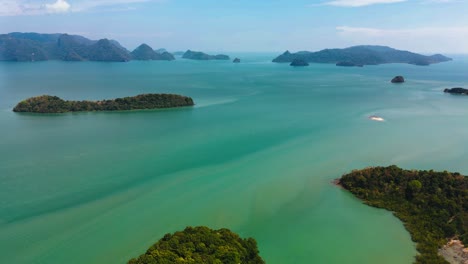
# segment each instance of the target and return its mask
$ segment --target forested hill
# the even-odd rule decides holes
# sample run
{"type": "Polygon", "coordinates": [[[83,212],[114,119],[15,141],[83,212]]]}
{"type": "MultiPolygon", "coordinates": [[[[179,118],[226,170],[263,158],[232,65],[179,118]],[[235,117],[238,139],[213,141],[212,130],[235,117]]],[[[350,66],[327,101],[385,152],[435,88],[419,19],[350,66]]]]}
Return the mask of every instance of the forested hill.
{"type": "Polygon", "coordinates": [[[230,264],[265,264],[264,260],[260,257],[256,242],[253,238],[242,239],[236,234],[227,229],[212,230],[206,227],[187,227],[185,230],[166,235],[155,244],[148,249],[145,254],[130,260],[128,264],[172,264],[176,263],[185,264],[195,264],[208,263],[213,264],[217,263],[230,264]]]}
{"type": "Polygon", "coordinates": [[[439,54],[428,56],[423,55],[407,51],[399,50],[384,46],[361,45],[342,49],[326,49],[316,52],[302,51],[294,53],[287,51],[275,58],[272,62],[291,62],[295,59],[300,59],[310,63],[337,63],[341,64],[346,63],[356,65],[375,65],[389,63],[405,63],[417,65],[429,65],[435,63],[443,62],[452,60],[452,59],[439,54]]]}
{"type": "Polygon", "coordinates": [[[123,62],[135,59],[136,60],[144,59],[145,60],[174,60],[173,55],[166,52],[158,53],[153,51],[149,46],[145,45],[145,49],[151,49],[149,56],[145,56],[146,54],[139,49],[135,50],[133,54],[123,47],[117,41],[108,39],[92,40],[78,35],[58,34],[19,33],[0,34],[0,61],[39,61],[52,60],[75,61],[100,61],[123,62]]]}
{"type": "Polygon", "coordinates": [[[342,176],[339,180],[339,184],[369,205],[389,210],[402,220],[416,244],[419,253],[415,263],[447,263],[438,253],[438,249],[445,245],[449,239],[458,238],[468,245],[468,178],[457,173],[428,171],[404,170],[395,166],[375,167],[352,171],[351,173],[342,176]]]}
{"type": "Polygon", "coordinates": [[[29,98],[17,104],[13,111],[16,112],[43,113],[61,113],[72,112],[95,111],[120,111],[146,109],[171,108],[175,107],[192,106],[194,105],[192,98],[185,96],[173,94],[143,94],[138,96],[119,98],[110,100],[92,101],[67,101],[55,96],[46,95],[29,98]]]}

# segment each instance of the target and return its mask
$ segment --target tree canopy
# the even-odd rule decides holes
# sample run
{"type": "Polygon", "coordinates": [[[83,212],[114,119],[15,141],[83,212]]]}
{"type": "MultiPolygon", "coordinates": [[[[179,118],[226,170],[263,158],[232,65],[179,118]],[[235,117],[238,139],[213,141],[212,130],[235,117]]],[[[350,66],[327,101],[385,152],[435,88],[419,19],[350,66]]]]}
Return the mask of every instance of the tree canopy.
{"type": "Polygon", "coordinates": [[[419,253],[416,257],[416,263],[447,263],[438,253],[438,249],[448,242],[447,240],[456,237],[463,241],[465,245],[468,244],[468,178],[458,173],[428,171],[404,170],[395,166],[375,167],[352,171],[351,173],[342,176],[338,183],[369,205],[390,210],[400,219],[404,222],[406,228],[410,233],[419,253]]]}
{"type": "Polygon", "coordinates": [[[167,234],[147,250],[145,254],[130,260],[127,264],[172,264],[176,263],[198,264],[202,263],[211,264],[263,264],[265,263],[259,255],[256,242],[253,238],[242,239],[236,234],[227,229],[213,230],[207,227],[199,226],[201,227],[187,227],[185,230],[176,232],[173,234],[167,234]]]}
{"type": "Polygon", "coordinates": [[[122,111],[127,110],[150,109],[190,106],[194,105],[192,98],[184,96],[172,94],[143,94],[138,96],[119,98],[110,100],[92,101],[66,101],[56,96],[44,95],[30,98],[20,102],[13,110],[15,112],[50,113],[60,113],[86,111],[122,111]]]}

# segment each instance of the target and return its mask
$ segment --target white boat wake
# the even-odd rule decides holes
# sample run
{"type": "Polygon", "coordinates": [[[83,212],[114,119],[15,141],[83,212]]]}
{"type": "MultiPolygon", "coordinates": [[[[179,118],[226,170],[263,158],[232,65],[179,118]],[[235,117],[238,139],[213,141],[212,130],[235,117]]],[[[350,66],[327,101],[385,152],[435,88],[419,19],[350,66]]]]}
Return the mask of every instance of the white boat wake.
{"type": "Polygon", "coordinates": [[[368,117],[369,119],[375,121],[382,122],[386,121],[381,117],[376,115],[372,115],[368,117]]]}

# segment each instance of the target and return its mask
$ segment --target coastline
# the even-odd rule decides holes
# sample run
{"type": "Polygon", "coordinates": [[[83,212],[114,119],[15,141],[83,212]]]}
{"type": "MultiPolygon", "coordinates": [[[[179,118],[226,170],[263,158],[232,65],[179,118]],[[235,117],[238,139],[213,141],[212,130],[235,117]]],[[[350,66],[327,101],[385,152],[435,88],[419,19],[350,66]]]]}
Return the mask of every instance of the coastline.
{"type": "Polygon", "coordinates": [[[339,178],[332,180],[331,183],[339,188],[344,189],[344,187],[342,186],[339,178]]]}
{"type": "MultiPolygon", "coordinates": [[[[192,61],[179,61],[177,65],[162,61],[146,62],[132,61],[119,67],[107,67],[106,63],[85,62],[81,63],[43,62],[34,74],[35,78],[12,82],[30,71],[27,64],[4,66],[7,85],[2,88],[7,97],[1,100],[5,110],[0,116],[5,128],[2,132],[3,171],[10,168],[11,181],[2,184],[2,190],[14,190],[8,198],[16,212],[7,215],[13,217],[30,209],[22,203],[27,200],[41,212],[56,207],[56,203],[42,203],[41,198],[51,196],[59,202],[71,204],[51,214],[42,213],[17,225],[5,227],[5,252],[0,261],[17,263],[22,259],[53,264],[80,248],[80,254],[74,258],[77,262],[99,263],[108,262],[116,263],[141,253],[161,235],[185,227],[186,221],[214,226],[220,221],[245,222],[253,236],[274,242],[280,236],[284,251],[278,252],[278,245],[270,243],[260,245],[266,257],[273,256],[280,263],[287,263],[291,255],[296,254],[298,263],[308,263],[311,253],[318,258],[336,256],[336,263],[377,264],[379,257],[392,263],[412,263],[416,251],[400,221],[383,211],[364,206],[351,195],[328,185],[348,169],[393,161],[407,160],[416,167],[441,167],[467,171],[464,138],[448,137],[454,131],[464,132],[467,124],[460,121],[460,115],[465,115],[464,99],[440,95],[437,85],[450,87],[442,79],[446,66],[437,68],[441,75],[422,68],[413,69],[423,80],[432,80],[427,75],[434,74],[434,82],[411,86],[406,91],[383,90],[380,101],[363,101],[358,109],[346,113],[347,105],[331,103],[332,108],[320,111],[323,100],[336,93],[330,88],[341,83],[333,77],[335,66],[314,64],[310,66],[330,82],[320,87],[321,80],[301,73],[292,74],[307,85],[303,88],[296,87],[287,79],[290,73],[278,74],[280,81],[264,72],[282,67],[265,63],[265,56],[252,55],[244,60],[247,66],[219,63],[200,63],[192,61]],[[106,94],[127,95],[143,93],[158,79],[167,80],[167,90],[189,95],[206,102],[235,98],[235,103],[192,108],[101,112],[78,112],[60,115],[16,114],[10,110],[24,95],[49,92],[33,84],[44,78],[53,79],[52,73],[62,77],[51,88],[51,94],[59,86],[67,87],[59,94],[65,98],[112,98],[106,94]],[[108,198],[80,206],[75,196],[58,197],[55,192],[45,194],[48,185],[56,185],[68,193],[81,193],[81,183],[108,198]],[[227,70],[244,72],[243,67],[248,67],[244,79],[230,82],[216,90],[207,73],[220,71],[219,76],[227,81],[234,75],[227,70]],[[268,228],[258,228],[259,220],[271,216],[269,209],[295,196],[298,208],[281,207],[268,228]],[[391,112],[396,121],[390,126],[369,121],[366,117],[379,111],[387,115],[390,108],[398,112],[391,112]],[[222,178],[206,174],[206,168],[216,161],[228,164],[228,169],[222,178]],[[434,100],[407,98],[409,93],[425,94],[425,88],[434,88],[434,100]],[[179,85],[179,67],[200,75],[187,77],[187,87],[179,85]],[[378,236],[360,236],[370,230],[379,232],[384,240],[393,234],[400,238],[379,244],[378,236]],[[155,199],[175,208],[187,208],[173,215],[163,215],[164,204],[154,204],[155,199]],[[41,157],[53,160],[48,170],[40,169],[38,161],[41,157]],[[67,76],[60,69],[76,72],[77,80],[67,85],[67,76]],[[171,225],[158,225],[149,233],[148,226],[154,225],[153,215],[160,215],[160,221],[171,225]],[[342,248],[338,254],[331,242],[341,235],[342,248]],[[76,238],[73,231],[82,226],[89,236],[76,238]],[[132,246],[127,247],[128,241],[108,240],[117,236],[131,237],[132,246]],[[344,155],[343,147],[359,151],[363,154],[344,155]],[[444,112],[431,112],[430,107],[435,101],[444,112]],[[313,248],[294,247],[294,243],[321,245],[313,248]],[[291,208],[296,222],[287,229],[282,227],[291,220],[291,208]],[[358,225],[349,225],[353,230],[345,229],[350,223],[344,208],[358,225]],[[132,80],[142,77],[141,86],[132,88],[132,80]],[[107,241],[106,247],[96,248],[93,241],[107,241]],[[251,91],[247,84],[252,82],[263,84],[251,91]],[[417,118],[426,109],[433,118],[417,118]],[[462,111],[453,116],[448,116],[449,108],[462,111]],[[285,97],[294,100],[294,106],[285,105],[285,97]],[[63,174],[66,167],[83,169],[63,174]],[[35,193],[20,191],[35,185],[35,193]],[[28,243],[40,243],[41,247],[33,250],[28,243]],[[92,70],[103,74],[91,80],[92,70]],[[318,214],[313,226],[307,219],[318,214]],[[250,211],[245,206],[246,202],[256,206],[250,211]],[[300,125],[293,132],[288,129],[293,124],[300,125]],[[84,215],[90,218],[75,219],[75,215],[84,215]],[[368,252],[367,248],[376,244],[374,251],[368,252]],[[403,143],[397,146],[385,139],[403,143]],[[172,168],[183,171],[167,173],[172,168]],[[213,180],[213,185],[207,185],[205,180],[213,180]],[[98,88],[108,81],[109,87],[98,88]],[[112,82],[104,78],[112,74],[112,82]],[[166,199],[169,191],[174,199],[166,199]],[[111,213],[98,216],[103,210],[111,213]],[[269,91],[274,97],[264,97],[269,91]],[[241,156],[251,151],[253,156],[241,156]],[[118,172],[128,172],[128,178],[118,172]],[[85,177],[92,177],[93,181],[85,181],[85,177]],[[163,73],[174,77],[162,78],[163,73]],[[233,208],[242,212],[234,215],[233,208]],[[128,219],[120,215],[134,215],[128,219]],[[318,125],[328,129],[317,130],[318,125]],[[167,186],[167,192],[158,191],[167,186]],[[311,119],[316,113],[319,120],[311,119]],[[443,156],[444,151],[454,154],[443,156]],[[26,172],[29,167],[36,173],[26,172]],[[46,183],[40,180],[51,177],[46,183]],[[44,241],[44,234],[51,238],[44,241]],[[67,244],[59,244],[65,238],[67,244]],[[432,133],[419,134],[425,130],[432,133]],[[379,222],[382,218],[391,220],[379,222]]],[[[386,68],[403,69],[406,65],[390,65],[385,68],[372,67],[372,75],[387,83],[386,68]]],[[[350,87],[358,104],[371,89],[364,84],[357,88],[350,87]]],[[[457,64],[452,70],[458,76],[466,64],[457,64]]],[[[345,90],[336,90],[338,97],[351,99],[345,90]]],[[[94,197],[86,193],[77,198],[92,202],[94,197]]],[[[362,78],[366,83],[371,73],[365,72],[362,78]]]]}
{"type": "Polygon", "coordinates": [[[153,109],[158,109],[182,107],[192,106],[195,105],[192,98],[190,97],[174,94],[141,94],[135,96],[111,99],[109,100],[87,101],[74,101],[64,100],[56,96],[44,95],[29,98],[19,102],[13,109],[13,112],[49,114],[76,112],[87,112],[110,111],[121,111],[153,109]]]}
{"type": "Polygon", "coordinates": [[[439,249],[439,253],[445,260],[451,264],[468,264],[468,248],[464,246],[462,242],[460,240],[456,239],[452,239],[445,245],[441,248],[439,249]]]}
{"type": "MultiPolygon", "coordinates": [[[[443,263],[458,264],[468,264],[468,249],[458,237],[459,234],[454,234],[453,238],[444,238],[447,242],[444,244],[439,246],[436,253],[441,258],[440,260],[432,259],[436,262],[433,263],[442,263],[440,261],[444,260],[443,263]]],[[[414,240],[413,230],[411,230],[411,225],[410,220],[402,216],[401,212],[395,211],[390,209],[385,206],[381,206],[377,204],[373,200],[369,200],[354,193],[351,189],[347,189],[341,182],[342,178],[337,178],[339,179],[334,179],[331,183],[339,188],[343,189],[351,193],[365,204],[372,207],[384,209],[390,212],[402,222],[405,229],[411,235],[413,240],[417,245],[421,243],[421,241],[414,240]]],[[[426,263],[427,259],[422,262],[420,261],[424,260],[419,258],[422,253],[419,249],[418,251],[418,255],[415,256],[416,260],[415,263],[426,263]]],[[[350,184],[345,182],[344,184],[350,184]]],[[[365,170],[370,168],[366,168],[365,170]]]]}

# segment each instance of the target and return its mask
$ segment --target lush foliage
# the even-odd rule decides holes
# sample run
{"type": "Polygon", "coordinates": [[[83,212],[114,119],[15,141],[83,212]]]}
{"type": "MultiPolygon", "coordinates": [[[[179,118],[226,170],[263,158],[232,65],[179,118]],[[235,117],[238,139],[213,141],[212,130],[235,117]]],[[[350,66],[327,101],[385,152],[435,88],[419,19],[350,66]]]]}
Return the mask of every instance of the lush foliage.
{"type": "Polygon", "coordinates": [[[206,227],[187,227],[184,231],[167,234],[155,244],[148,249],[146,253],[128,262],[130,264],[170,264],[177,263],[198,264],[202,263],[207,264],[261,264],[265,263],[259,255],[256,242],[253,238],[242,239],[236,234],[227,229],[213,230],[206,227]]]}
{"type": "Polygon", "coordinates": [[[273,60],[273,62],[291,62],[295,59],[300,59],[307,62],[322,63],[334,63],[345,62],[357,65],[373,65],[387,63],[406,63],[418,65],[426,65],[451,60],[451,59],[439,54],[431,56],[427,56],[406,51],[397,50],[389,47],[381,46],[356,46],[343,49],[326,49],[316,52],[303,51],[295,53],[285,52],[273,60]]]}
{"type": "Polygon", "coordinates": [[[148,109],[165,108],[186,106],[190,106],[194,105],[192,98],[184,96],[172,94],[143,94],[132,97],[119,98],[111,100],[93,101],[67,101],[55,96],[44,95],[30,98],[19,103],[17,105],[13,110],[15,112],[51,113],[77,112],[80,111],[120,111],[127,110],[148,109]]]}
{"type": "Polygon", "coordinates": [[[343,176],[339,182],[346,189],[365,201],[369,205],[393,211],[395,215],[403,221],[412,238],[417,244],[417,249],[420,254],[416,258],[416,263],[446,263],[445,259],[438,255],[438,249],[447,242],[449,238],[457,237],[468,245],[468,177],[463,176],[458,173],[408,170],[401,169],[395,166],[379,167],[357,170],[343,176]]]}

